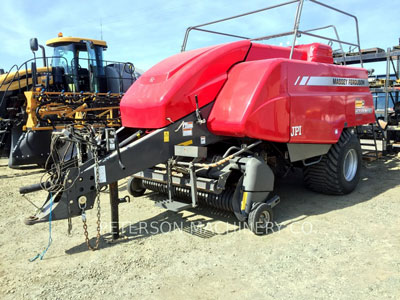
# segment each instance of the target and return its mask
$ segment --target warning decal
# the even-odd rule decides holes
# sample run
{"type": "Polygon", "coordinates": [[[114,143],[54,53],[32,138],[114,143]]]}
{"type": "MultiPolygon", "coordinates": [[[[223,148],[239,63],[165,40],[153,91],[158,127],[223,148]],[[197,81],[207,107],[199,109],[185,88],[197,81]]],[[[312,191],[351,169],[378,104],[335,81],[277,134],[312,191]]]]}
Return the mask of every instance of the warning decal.
{"type": "Polygon", "coordinates": [[[182,132],[183,136],[192,136],[193,134],[193,122],[185,122],[183,123],[182,132]]]}

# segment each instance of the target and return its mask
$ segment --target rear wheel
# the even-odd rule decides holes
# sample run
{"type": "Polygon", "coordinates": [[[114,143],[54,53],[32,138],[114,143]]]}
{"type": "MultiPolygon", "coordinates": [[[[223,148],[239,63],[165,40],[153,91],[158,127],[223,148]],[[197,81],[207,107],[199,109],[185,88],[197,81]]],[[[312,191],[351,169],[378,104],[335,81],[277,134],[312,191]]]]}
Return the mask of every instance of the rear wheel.
{"type": "Polygon", "coordinates": [[[304,177],[305,185],[310,189],[314,191],[329,194],[347,194],[353,191],[359,182],[361,165],[361,147],[358,138],[353,134],[344,130],[338,142],[332,146],[328,153],[324,156],[320,162],[305,168],[304,173],[304,177]]]}

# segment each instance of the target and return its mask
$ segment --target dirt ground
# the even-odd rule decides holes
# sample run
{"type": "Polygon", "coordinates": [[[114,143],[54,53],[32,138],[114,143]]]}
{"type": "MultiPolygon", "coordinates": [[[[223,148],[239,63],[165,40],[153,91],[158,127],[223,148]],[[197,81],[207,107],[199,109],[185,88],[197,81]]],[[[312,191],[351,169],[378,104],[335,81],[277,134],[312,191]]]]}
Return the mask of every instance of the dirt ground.
{"type": "MultiPolygon", "coordinates": [[[[65,220],[52,223],[52,243],[43,260],[28,261],[47,246],[49,235],[49,223],[25,226],[22,219],[34,212],[34,207],[18,193],[19,186],[38,182],[41,175],[40,170],[27,168],[20,170],[8,170],[6,159],[0,160],[0,299],[147,299],[151,298],[182,299],[400,299],[400,157],[388,157],[376,162],[364,163],[362,178],[356,191],[346,196],[325,196],[308,191],[303,187],[301,173],[294,173],[277,183],[277,191],[282,200],[275,210],[276,226],[273,233],[265,236],[256,236],[235,221],[234,217],[205,207],[177,214],[155,207],[153,201],[158,197],[150,193],[120,205],[121,229],[125,237],[113,243],[110,237],[110,207],[107,193],[102,195],[102,237],[99,251],[92,252],[87,249],[84,239],[81,218],[73,218],[72,237],[67,236],[67,224],[65,220]]],[[[95,237],[95,211],[89,211],[88,218],[90,236],[95,237]]],[[[44,193],[28,194],[28,199],[38,205],[44,200],[44,193]]],[[[126,181],[121,181],[121,196],[126,194],[126,181]]]]}

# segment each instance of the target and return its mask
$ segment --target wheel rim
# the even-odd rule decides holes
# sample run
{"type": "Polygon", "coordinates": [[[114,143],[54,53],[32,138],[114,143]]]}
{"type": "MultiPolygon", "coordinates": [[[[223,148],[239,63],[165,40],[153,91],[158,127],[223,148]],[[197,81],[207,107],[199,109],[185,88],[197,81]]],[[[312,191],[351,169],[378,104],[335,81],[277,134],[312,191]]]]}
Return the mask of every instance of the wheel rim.
{"type": "Polygon", "coordinates": [[[270,223],[270,215],[268,211],[265,211],[261,213],[257,224],[259,228],[268,228],[270,223]]]}
{"type": "Polygon", "coordinates": [[[346,181],[350,181],[353,180],[357,172],[358,166],[358,158],[357,151],[354,149],[350,149],[347,153],[344,160],[343,170],[343,174],[346,181]]]}

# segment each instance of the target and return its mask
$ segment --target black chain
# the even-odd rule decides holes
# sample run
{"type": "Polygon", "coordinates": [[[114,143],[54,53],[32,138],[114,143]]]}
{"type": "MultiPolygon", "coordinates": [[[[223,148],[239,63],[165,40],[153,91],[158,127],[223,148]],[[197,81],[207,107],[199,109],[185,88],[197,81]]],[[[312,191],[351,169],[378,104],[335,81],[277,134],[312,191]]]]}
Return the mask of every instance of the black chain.
{"type": "Polygon", "coordinates": [[[100,203],[100,197],[99,176],[99,168],[97,152],[97,148],[95,146],[93,150],[93,151],[95,166],[95,170],[96,174],[95,178],[97,197],[97,232],[95,246],[92,246],[89,239],[88,234],[86,219],[86,215],[83,207],[82,212],[82,216],[83,226],[85,238],[86,243],[89,249],[93,251],[98,249],[99,245],[100,237],[100,230],[101,232],[100,225],[101,210],[100,203]]]}

